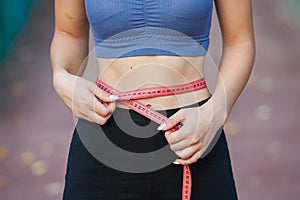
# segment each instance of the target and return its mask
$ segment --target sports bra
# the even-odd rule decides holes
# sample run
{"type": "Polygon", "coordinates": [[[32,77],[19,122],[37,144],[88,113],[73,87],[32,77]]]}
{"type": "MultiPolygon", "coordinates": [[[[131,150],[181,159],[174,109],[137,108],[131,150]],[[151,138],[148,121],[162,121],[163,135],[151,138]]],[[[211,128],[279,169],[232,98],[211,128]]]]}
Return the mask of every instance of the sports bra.
{"type": "Polygon", "coordinates": [[[89,21],[95,44],[96,53],[97,57],[120,57],[150,55],[165,55],[188,56],[204,56],[208,50],[213,0],[85,0],[85,7],[88,20],[89,21]]]}

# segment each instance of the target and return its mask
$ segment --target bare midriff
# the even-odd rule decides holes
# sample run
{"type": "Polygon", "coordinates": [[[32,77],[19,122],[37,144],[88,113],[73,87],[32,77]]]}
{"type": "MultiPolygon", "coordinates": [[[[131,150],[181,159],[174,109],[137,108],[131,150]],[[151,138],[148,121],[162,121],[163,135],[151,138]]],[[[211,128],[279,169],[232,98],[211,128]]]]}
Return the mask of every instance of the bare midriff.
{"type": "MultiPolygon", "coordinates": [[[[146,88],[162,86],[170,86],[182,84],[190,82],[204,78],[204,56],[185,57],[173,56],[136,56],[134,57],[110,58],[98,58],[98,61],[100,69],[98,78],[105,83],[119,91],[124,92],[142,88],[146,88]]],[[[198,91],[175,95],[143,99],[138,100],[142,103],[155,110],[161,110],[177,108],[195,103],[208,98],[210,95],[208,88],[205,88],[198,91]]],[[[126,108],[121,104],[117,102],[117,107],[126,108]]]]}

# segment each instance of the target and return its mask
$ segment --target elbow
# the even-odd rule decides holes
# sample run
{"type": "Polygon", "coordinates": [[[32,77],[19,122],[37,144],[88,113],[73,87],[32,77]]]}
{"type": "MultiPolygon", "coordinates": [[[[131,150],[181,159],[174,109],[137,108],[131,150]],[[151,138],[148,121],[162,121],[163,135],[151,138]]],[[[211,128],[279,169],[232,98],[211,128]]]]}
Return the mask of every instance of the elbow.
{"type": "Polygon", "coordinates": [[[241,55],[246,56],[249,60],[249,61],[253,63],[255,59],[256,49],[256,47],[254,37],[249,37],[245,38],[238,38],[233,41],[225,41],[223,44],[223,53],[226,54],[226,52],[237,52],[241,55]]]}
{"type": "Polygon", "coordinates": [[[239,35],[240,36],[233,37],[229,39],[223,39],[223,47],[224,49],[233,48],[241,48],[249,51],[255,53],[255,40],[253,35],[249,36],[248,34],[247,36],[239,35]]]}

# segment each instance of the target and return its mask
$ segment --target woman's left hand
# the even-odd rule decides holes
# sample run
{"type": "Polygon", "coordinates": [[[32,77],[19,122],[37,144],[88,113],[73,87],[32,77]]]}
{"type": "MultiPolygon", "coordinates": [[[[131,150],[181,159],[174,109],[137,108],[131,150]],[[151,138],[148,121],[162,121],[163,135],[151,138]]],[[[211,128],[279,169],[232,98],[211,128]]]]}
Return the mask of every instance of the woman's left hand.
{"type": "Polygon", "coordinates": [[[209,146],[212,142],[216,135],[219,129],[224,125],[226,117],[225,118],[225,113],[216,112],[214,108],[213,104],[209,99],[206,103],[199,107],[188,108],[182,109],[177,112],[168,119],[165,124],[161,130],[165,131],[165,136],[169,144],[171,149],[179,156],[175,163],[184,165],[194,163],[205,153],[209,146]],[[178,130],[174,132],[171,132],[171,128],[181,122],[184,125],[178,130]]]}

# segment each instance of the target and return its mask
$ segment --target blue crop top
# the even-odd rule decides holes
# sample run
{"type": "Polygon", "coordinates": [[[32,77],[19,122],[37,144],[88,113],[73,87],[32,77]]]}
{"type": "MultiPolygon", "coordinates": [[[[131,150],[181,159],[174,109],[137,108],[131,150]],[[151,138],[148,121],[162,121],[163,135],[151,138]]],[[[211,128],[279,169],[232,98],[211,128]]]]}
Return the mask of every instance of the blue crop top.
{"type": "Polygon", "coordinates": [[[213,4],[213,0],[85,0],[86,13],[89,21],[95,44],[97,57],[119,57],[149,55],[168,55],[191,56],[202,56],[206,54],[209,44],[209,36],[211,24],[211,17],[213,4]]]}

